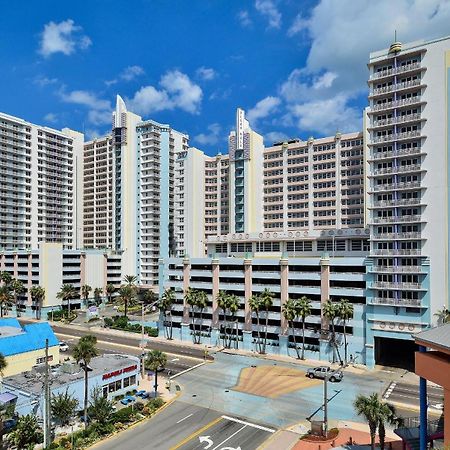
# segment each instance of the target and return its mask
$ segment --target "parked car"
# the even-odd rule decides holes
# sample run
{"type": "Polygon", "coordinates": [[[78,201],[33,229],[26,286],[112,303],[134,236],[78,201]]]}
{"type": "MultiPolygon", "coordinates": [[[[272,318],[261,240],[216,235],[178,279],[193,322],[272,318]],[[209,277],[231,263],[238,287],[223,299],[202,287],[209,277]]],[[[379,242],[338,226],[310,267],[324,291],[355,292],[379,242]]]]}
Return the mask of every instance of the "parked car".
{"type": "Polygon", "coordinates": [[[148,399],[150,397],[150,393],[148,392],[146,392],[140,396],[142,397],[140,398],[144,399],[148,399]]]}
{"type": "Polygon", "coordinates": [[[60,342],[59,347],[61,352],[67,352],[69,349],[69,347],[67,343],[65,342],[60,342]]]}
{"type": "Polygon", "coordinates": [[[141,390],[137,391],[135,395],[136,397],[140,397],[146,393],[146,391],[144,390],[141,390]]]}
{"type": "Polygon", "coordinates": [[[129,405],[128,404],[133,402],[134,400],[135,402],[135,397],[129,395],[125,397],[121,400],[120,399],[121,404],[125,405],[129,405]]]}
{"type": "Polygon", "coordinates": [[[343,372],[339,370],[336,371],[329,367],[325,366],[321,366],[319,367],[311,368],[307,370],[306,375],[307,376],[312,379],[314,378],[325,379],[326,375],[328,377],[329,381],[333,382],[337,381],[341,381],[343,377],[343,372]]]}

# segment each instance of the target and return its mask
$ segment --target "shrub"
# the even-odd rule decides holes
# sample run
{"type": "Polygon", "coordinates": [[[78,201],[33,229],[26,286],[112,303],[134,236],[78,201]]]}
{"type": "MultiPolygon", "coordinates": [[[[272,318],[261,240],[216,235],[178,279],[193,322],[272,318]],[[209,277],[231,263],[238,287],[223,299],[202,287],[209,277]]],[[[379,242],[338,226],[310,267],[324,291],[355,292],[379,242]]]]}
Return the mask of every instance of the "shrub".
{"type": "Polygon", "coordinates": [[[119,422],[124,423],[129,422],[132,418],[133,416],[133,412],[130,405],[128,407],[121,409],[113,414],[112,417],[112,422],[115,423],[119,422]]]}
{"type": "Polygon", "coordinates": [[[164,401],[162,398],[158,397],[158,398],[150,400],[149,404],[155,409],[158,409],[163,406],[165,402],[164,401]]]}
{"type": "Polygon", "coordinates": [[[104,318],[104,323],[106,327],[109,327],[113,326],[113,322],[114,323],[112,319],[108,317],[106,318],[104,318]]]}
{"type": "Polygon", "coordinates": [[[144,404],[139,402],[137,402],[134,406],[134,410],[137,412],[143,412],[144,406],[144,404]]]}

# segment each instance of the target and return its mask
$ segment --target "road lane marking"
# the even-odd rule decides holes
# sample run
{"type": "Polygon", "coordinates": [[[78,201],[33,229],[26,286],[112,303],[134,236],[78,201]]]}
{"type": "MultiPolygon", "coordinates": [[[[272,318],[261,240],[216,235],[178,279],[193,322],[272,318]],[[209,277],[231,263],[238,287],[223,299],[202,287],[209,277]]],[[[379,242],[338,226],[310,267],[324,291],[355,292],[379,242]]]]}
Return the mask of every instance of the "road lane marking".
{"type": "Polygon", "coordinates": [[[175,358],[170,361],[172,362],[179,361],[179,358],[175,358]]]}
{"type": "Polygon", "coordinates": [[[228,416],[224,415],[221,417],[227,420],[232,421],[245,425],[255,428],[272,433],[274,433],[276,430],[256,424],[249,422],[243,421],[243,420],[228,416]]]}
{"type": "Polygon", "coordinates": [[[203,362],[191,367],[182,371],[170,377],[171,380],[179,376],[195,369],[206,364],[206,362],[203,362]]]}
{"type": "Polygon", "coordinates": [[[193,415],[193,413],[190,414],[176,422],[176,424],[178,424],[182,422],[187,419],[193,415]]]}
{"type": "Polygon", "coordinates": [[[221,448],[223,444],[228,441],[241,431],[249,425],[246,424],[234,433],[217,445],[211,450],[217,450],[220,446],[221,448]]]}
{"type": "Polygon", "coordinates": [[[171,450],[176,450],[178,449],[211,427],[215,425],[222,420],[222,417],[217,417],[217,418],[213,420],[207,424],[196,431],[192,433],[177,444],[174,446],[169,449],[171,450]]]}

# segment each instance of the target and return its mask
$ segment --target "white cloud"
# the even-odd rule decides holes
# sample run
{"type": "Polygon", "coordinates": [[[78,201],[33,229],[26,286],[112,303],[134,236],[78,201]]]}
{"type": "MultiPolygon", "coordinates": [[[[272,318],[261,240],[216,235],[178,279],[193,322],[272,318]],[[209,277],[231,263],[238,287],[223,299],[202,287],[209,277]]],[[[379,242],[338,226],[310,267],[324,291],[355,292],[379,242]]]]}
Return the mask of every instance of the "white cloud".
{"type": "Polygon", "coordinates": [[[91,128],[87,128],[84,132],[85,135],[87,140],[92,140],[100,137],[104,135],[104,134],[99,131],[99,130],[91,128]]]}
{"type": "Polygon", "coordinates": [[[88,107],[89,108],[88,115],[88,121],[95,125],[111,124],[111,113],[112,109],[110,101],[99,98],[94,94],[88,91],[82,90],[75,90],[67,93],[64,88],[59,91],[59,96],[63,102],[76,104],[88,107]]]}
{"type": "Polygon", "coordinates": [[[299,33],[303,30],[307,28],[308,23],[303,17],[300,13],[295,18],[288,30],[287,34],[291,37],[299,33]]]}
{"type": "Polygon", "coordinates": [[[269,96],[261,100],[252,108],[248,111],[247,116],[249,122],[255,126],[255,124],[259,119],[264,118],[273,113],[281,102],[280,98],[269,96]]]}
{"type": "Polygon", "coordinates": [[[197,76],[206,81],[213,80],[217,75],[216,71],[212,68],[208,68],[203,66],[199,68],[196,71],[197,76]]]}
{"type": "Polygon", "coordinates": [[[192,114],[198,114],[203,94],[202,90],[197,84],[193,83],[187,75],[177,70],[173,70],[165,73],[161,78],[159,84],[161,88],[158,89],[151,85],[142,87],[136,92],[132,98],[126,100],[129,109],[139,114],[147,114],[158,111],[166,110],[181,109],[192,114]]]}
{"type": "Polygon", "coordinates": [[[303,103],[291,105],[290,107],[291,116],[296,123],[299,129],[318,132],[321,135],[333,135],[336,131],[347,132],[362,130],[362,115],[360,110],[349,106],[349,98],[344,95],[338,95],[327,99],[311,101],[303,103]]]}
{"type": "Polygon", "coordinates": [[[104,81],[107,86],[115,85],[121,80],[127,81],[131,81],[137,77],[144,74],[145,72],[144,70],[141,66],[135,65],[131,66],[129,66],[124,69],[119,75],[118,77],[110,80],[104,81]]]}
{"type": "Polygon", "coordinates": [[[250,17],[249,12],[246,10],[242,10],[237,14],[237,18],[239,21],[242,27],[246,28],[251,26],[252,25],[252,21],[250,17]]]}
{"type": "Polygon", "coordinates": [[[47,113],[44,117],[44,119],[46,122],[53,123],[57,122],[58,118],[56,114],[54,113],[47,113]]]}
{"type": "Polygon", "coordinates": [[[49,85],[55,84],[59,81],[58,80],[57,78],[50,78],[43,76],[37,76],[33,81],[33,83],[38,85],[41,87],[43,87],[49,85]]]}
{"type": "Polygon", "coordinates": [[[264,16],[265,16],[268,21],[268,27],[271,28],[277,28],[277,29],[281,27],[281,22],[282,16],[273,0],[255,0],[255,7],[258,12],[264,16]]]}
{"type": "Polygon", "coordinates": [[[127,100],[127,105],[130,110],[139,114],[148,114],[167,109],[172,109],[172,104],[169,99],[167,92],[158,90],[152,86],[141,87],[135,94],[133,98],[127,100]]]}
{"type": "Polygon", "coordinates": [[[331,87],[334,81],[337,77],[337,74],[336,74],[332,72],[325,72],[324,74],[316,78],[313,83],[312,88],[317,90],[331,87]]]}
{"type": "Polygon", "coordinates": [[[86,49],[93,43],[88,36],[82,34],[82,28],[76,25],[72,19],[70,19],[57,23],[52,21],[46,24],[41,35],[40,47],[39,51],[45,58],[55,53],[62,53],[65,55],[69,55],[73,53],[78,49],[86,49]]]}
{"type": "Polygon", "coordinates": [[[271,131],[273,132],[265,133],[264,137],[266,141],[266,145],[270,145],[276,142],[278,142],[288,140],[288,136],[285,133],[277,131],[271,131]]]}
{"type": "Polygon", "coordinates": [[[68,93],[61,89],[60,94],[61,98],[64,102],[78,104],[90,107],[91,109],[98,110],[111,109],[111,103],[106,100],[100,99],[94,94],[88,91],[82,90],[75,90],[68,93]]]}
{"type": "Polygon", "coordinates": [[[219,138],[221,130],[221,126],[217,123],[213,123],[207,127],[209,133],[201,133],[198,135],[194,136],[194,140],[200,144],[205,145],[216,145],[219,140],[219,138]]]}

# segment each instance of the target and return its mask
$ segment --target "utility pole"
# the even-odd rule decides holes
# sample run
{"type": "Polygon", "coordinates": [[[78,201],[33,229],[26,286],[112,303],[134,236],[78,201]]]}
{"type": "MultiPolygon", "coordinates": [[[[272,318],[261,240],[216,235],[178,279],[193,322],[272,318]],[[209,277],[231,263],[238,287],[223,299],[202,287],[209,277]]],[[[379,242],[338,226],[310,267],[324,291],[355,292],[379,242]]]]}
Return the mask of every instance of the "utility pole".
{"type": "Polygon", "coordinates": [[[326,374],[324,380],[324,409],[323,428],[324,436],[326,439],[328,432],[328,399],[327,388],[328,374],[326,374]]]}
{"type": "Polygon", "coordinates": [[[45,362],[44,385],[44,447],[46,448],[50,446],[51,440],[50,407],[50,398],[49,377],[48,350],[48,338],[45,341],[45,362]]]}

